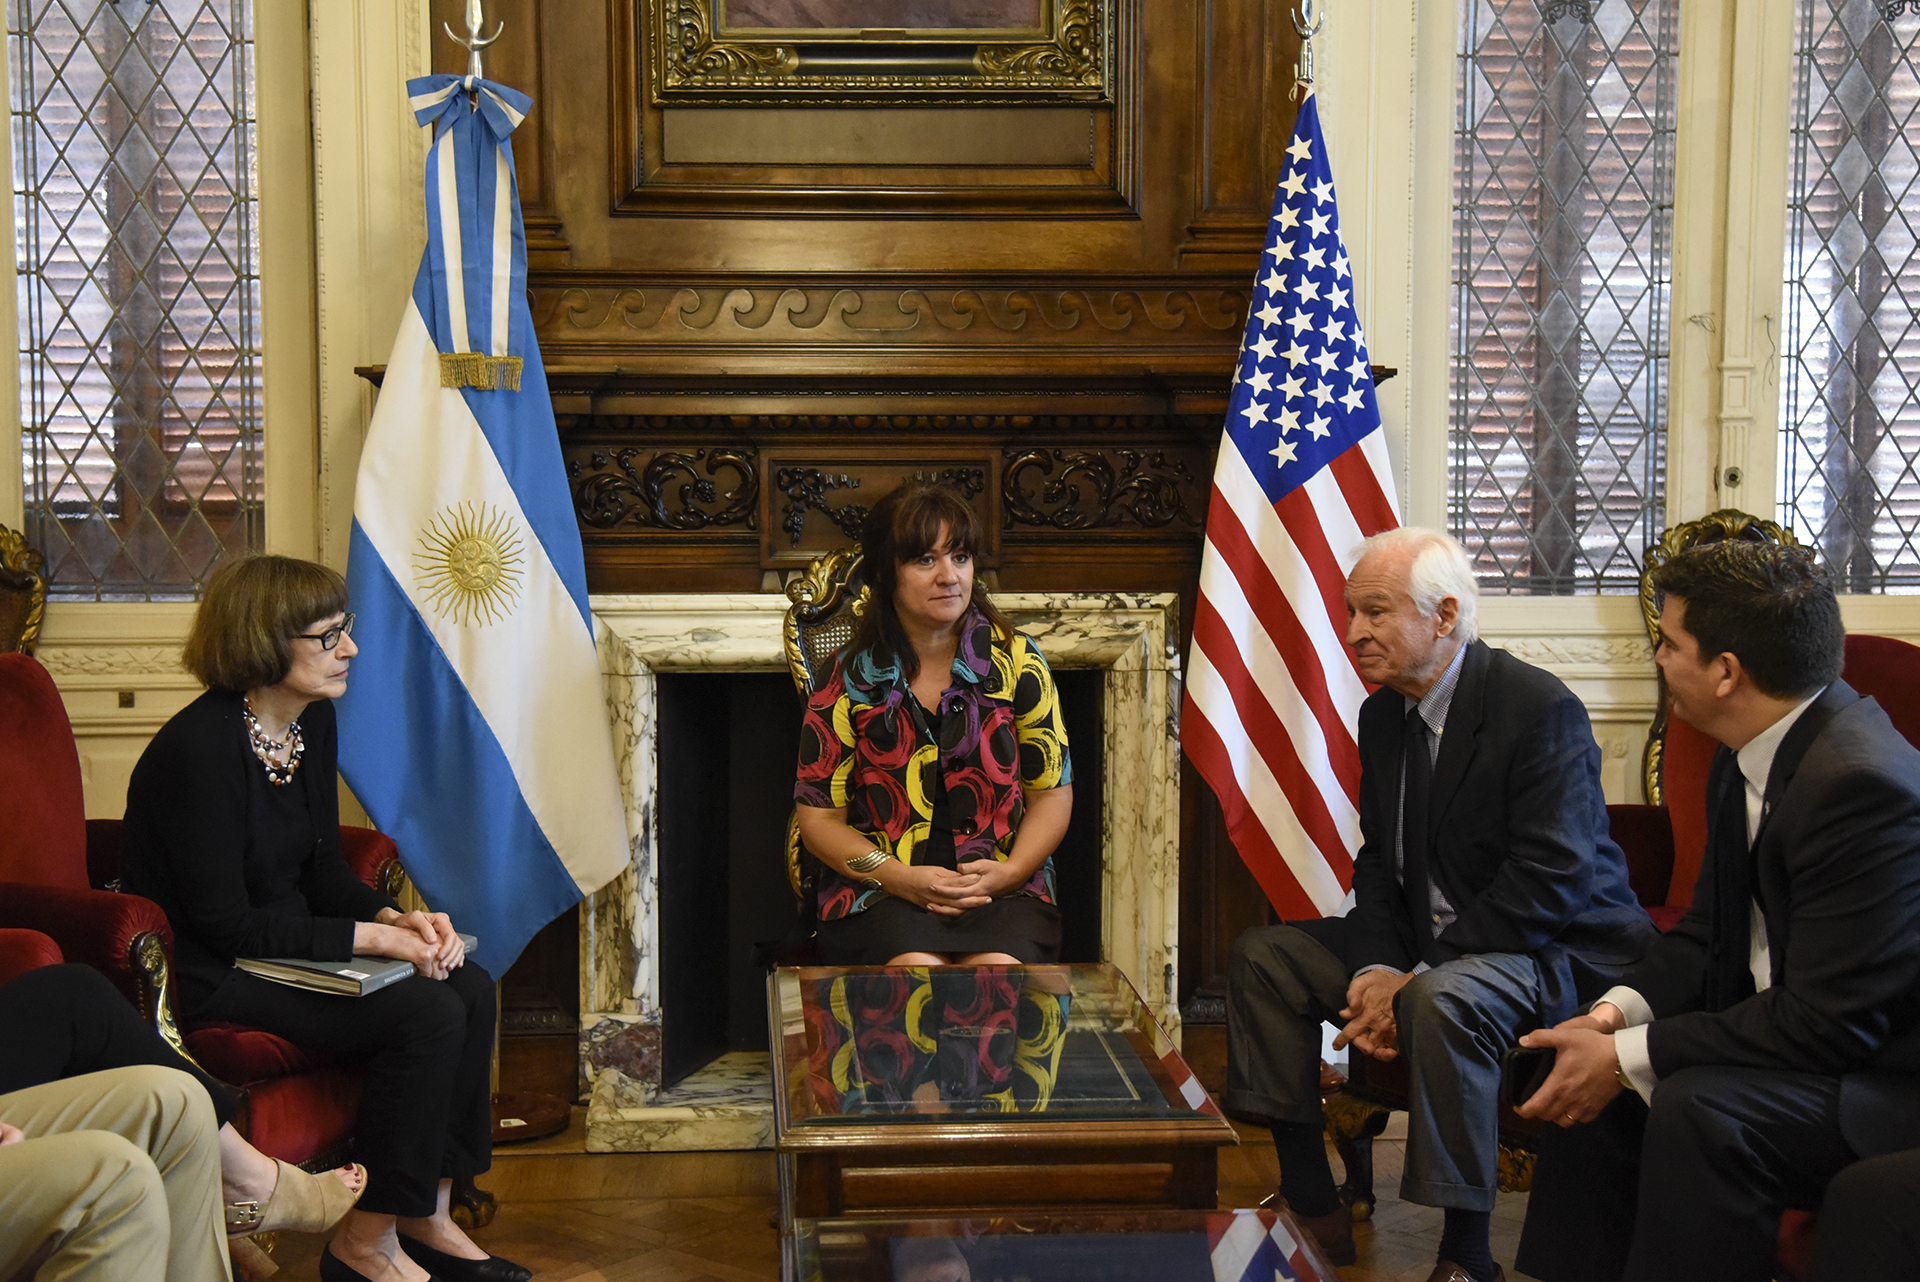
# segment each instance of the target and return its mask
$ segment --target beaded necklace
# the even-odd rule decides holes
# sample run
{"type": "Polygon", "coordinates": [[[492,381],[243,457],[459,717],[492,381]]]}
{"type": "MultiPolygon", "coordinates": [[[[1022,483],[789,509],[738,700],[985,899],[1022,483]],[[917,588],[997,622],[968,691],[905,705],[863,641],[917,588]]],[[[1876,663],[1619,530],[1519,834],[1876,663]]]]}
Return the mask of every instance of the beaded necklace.
{"type": "Polygon", "coordinates": [[[276,740],[269,736],[251,708],[249,700],[243,695],[243,714],[252,750],[265,769],[269,782],[276,786],[282,786],[292,781],[304,751],[304,739],[297,720],[289,724],[285,739],[276,740]],[[277,764],[273,758],[282,751],[288,753],[285,764],[277,764]]]}

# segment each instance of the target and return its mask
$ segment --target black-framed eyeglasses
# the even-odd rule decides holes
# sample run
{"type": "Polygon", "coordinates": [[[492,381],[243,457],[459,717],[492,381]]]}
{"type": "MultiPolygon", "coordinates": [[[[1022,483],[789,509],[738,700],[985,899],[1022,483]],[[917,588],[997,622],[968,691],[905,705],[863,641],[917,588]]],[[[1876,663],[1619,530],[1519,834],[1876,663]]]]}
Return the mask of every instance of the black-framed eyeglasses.
{"type": "Polygon", "coordinates": [[[317,634],[294,634],[294,639],[307,639],[319,641],[324,651],[331,651],[336,648],[341,638],[352,633],[356,615],[348,612],[341,622],[317,634]]]}

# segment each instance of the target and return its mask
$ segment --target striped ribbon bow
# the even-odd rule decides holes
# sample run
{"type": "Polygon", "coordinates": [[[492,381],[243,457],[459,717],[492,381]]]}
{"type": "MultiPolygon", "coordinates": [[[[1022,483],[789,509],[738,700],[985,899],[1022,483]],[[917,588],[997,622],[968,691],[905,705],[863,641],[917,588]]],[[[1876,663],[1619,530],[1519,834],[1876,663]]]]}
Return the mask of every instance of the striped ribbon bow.
{"type": "Polygon", "coordinates": [[[477,77],[442,74],[409,80],[407,91],[418,123],[437,126],[425,171],[428,238],[426,260],[431,279],[433,314],[427,318],[439,356],[442,387],[519,390],[523,358],[514,349],[510,303],[526,289],[526,248],[510,136],[531,109],[531,99],[515,89],[477,77]]]}

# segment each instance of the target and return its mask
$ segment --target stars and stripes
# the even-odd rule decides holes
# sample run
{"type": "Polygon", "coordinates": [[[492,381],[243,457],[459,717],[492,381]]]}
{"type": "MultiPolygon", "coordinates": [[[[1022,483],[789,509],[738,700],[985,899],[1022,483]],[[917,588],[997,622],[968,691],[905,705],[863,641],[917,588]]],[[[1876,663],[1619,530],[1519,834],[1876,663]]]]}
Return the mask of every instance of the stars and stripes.
{"type": "Polygon", "coordinates": [[[1289,1230],[1289,1225],[1271,1210],[1244,1209],[1214,1214],[1209,1221],[1210,1257],[1215,1282],[1337,1282],[1337,1274],[1289,1230]]]}
{"type": "Polygon", "coordinates": [[[1182,747],[1221,801],[1230,836],[1272,903],[1286,917],[1318,916],[1337,909],[1351,882],[1351,855],[1358,846],[1359,760],[1353,726],[1366,691],[1344,642],[1343,583],[1365,537],[1400,523],[1365,341],[1353,303],[1352,267],[1343,244],[1315,98],[1303,102],[1277,190],[1215,472],[1182,721],[1182,747]]]}

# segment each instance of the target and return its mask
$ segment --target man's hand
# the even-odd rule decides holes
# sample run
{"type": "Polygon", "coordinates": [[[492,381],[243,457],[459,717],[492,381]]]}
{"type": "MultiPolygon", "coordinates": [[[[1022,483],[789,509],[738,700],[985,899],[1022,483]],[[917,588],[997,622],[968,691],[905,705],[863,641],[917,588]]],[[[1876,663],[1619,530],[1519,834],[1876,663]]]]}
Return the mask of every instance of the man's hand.
{"type": "Polygon", "coordinates": [[[0,1147],[22,1142],[27,1138],[18,1128],[6,1123],[0,1123],[0,1147]]]}
{"type": "Polygon", "coordinates": [[[1618,1077],[1620,1066],[1612,1029],[1602,1020],[1589,1015],[1576,1017],[1548,1030],[1538,1030],[1522,1037],[1519,1044],[1529,1047],[1552,1047],[1556,1052],[1554,1069],[1535,1095],[1516,1110],[1519,1116],[1550,1121],[1563,1127],[1595,1119],[1623,1090],[1618,1077]]]}
{"type": "Polygon", "coordinates": [[[1337,1050],[1352,1044],[1375,1059],[1386,1061],[1397,1057],[1397,1027],[1393,1013],[1393,1002],[1397,993],[1412,978],[1412,974],[1400,974],[1387,970],[1370,970],[1351,980],[1347,996],[1347,1006],[1339,1012],[1347,1022],[1332,1043],[1337,1050]]]}

